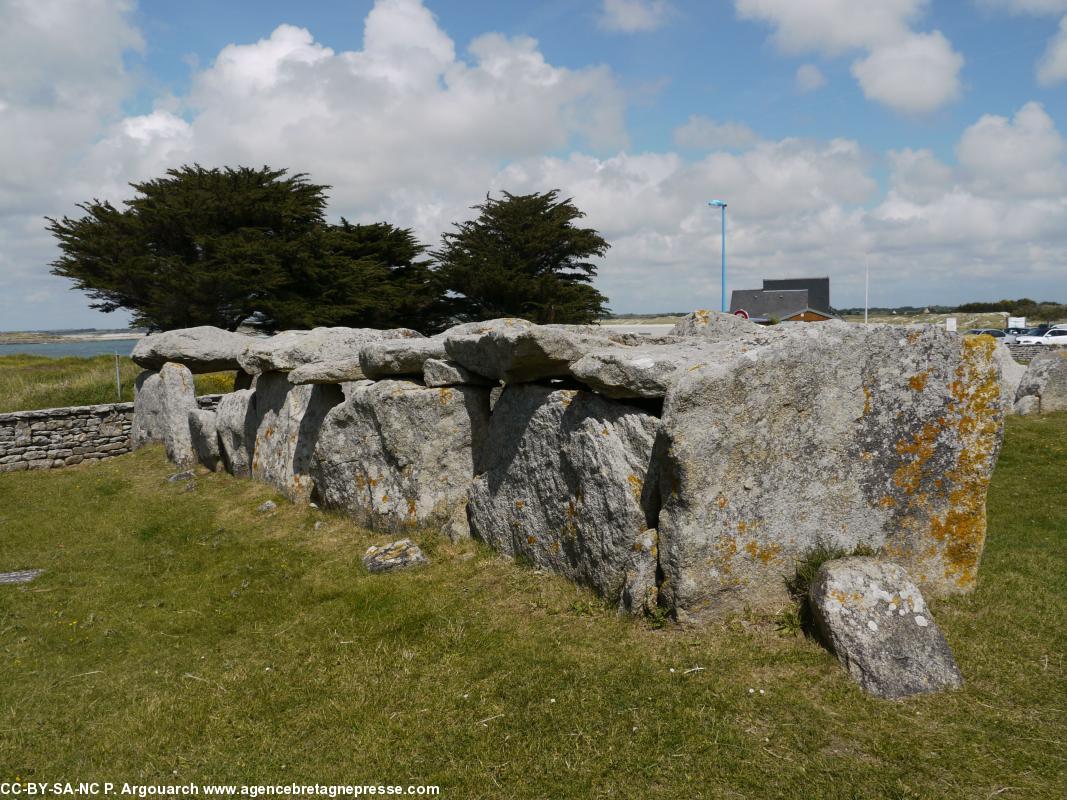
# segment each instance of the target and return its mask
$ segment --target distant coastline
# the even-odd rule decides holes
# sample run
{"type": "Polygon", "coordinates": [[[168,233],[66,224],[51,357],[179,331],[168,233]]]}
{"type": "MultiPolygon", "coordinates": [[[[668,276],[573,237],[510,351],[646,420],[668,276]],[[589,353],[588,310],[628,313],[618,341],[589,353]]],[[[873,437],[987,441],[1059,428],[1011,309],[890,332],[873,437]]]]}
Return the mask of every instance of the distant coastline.
{"type": "Polygon", "coordinates": [[[130,329],[122,330],[114,329],[109,330],[45,331],[22,331],[0,332],[0,345],[39,344],[137,339],[142,338],[146,335],[145,331],[137,329],[130,329]]]}

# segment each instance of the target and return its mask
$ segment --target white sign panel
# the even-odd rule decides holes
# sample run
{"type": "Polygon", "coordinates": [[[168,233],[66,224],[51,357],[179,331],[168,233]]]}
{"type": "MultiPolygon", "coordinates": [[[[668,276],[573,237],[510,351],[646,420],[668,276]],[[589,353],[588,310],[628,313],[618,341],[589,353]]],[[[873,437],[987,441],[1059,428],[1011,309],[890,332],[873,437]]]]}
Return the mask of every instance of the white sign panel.
{"type": "Polygon", "coordinates": [[[1009,316],[1007,326],[1009,328],[1026,328],[1026,317],[1017,317],[1009,316]]]}
{"type": "Polygon", "coordinates": [[[957,322],[956,318],[948,318],[945,320],[946,330],[950,332],[957,332],[957,322]]]}

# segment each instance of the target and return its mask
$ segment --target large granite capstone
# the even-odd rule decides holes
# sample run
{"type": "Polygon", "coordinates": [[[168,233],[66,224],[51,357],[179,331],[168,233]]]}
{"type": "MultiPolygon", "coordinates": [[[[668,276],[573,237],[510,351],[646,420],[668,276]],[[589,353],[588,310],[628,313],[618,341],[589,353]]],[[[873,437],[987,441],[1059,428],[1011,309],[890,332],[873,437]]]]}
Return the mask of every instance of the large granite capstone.
{"type": "Polygon", "coordinates": [[[139,340],[133,350],[131,357],[137,364],[147,369],[158,370],[167,362],[184,365],[195,373],[234,370],[240,369],[238,356],[256,340],[252,337],[227,331],[210,325],[190,328],[171,330],[147,336],[139,340]]]}

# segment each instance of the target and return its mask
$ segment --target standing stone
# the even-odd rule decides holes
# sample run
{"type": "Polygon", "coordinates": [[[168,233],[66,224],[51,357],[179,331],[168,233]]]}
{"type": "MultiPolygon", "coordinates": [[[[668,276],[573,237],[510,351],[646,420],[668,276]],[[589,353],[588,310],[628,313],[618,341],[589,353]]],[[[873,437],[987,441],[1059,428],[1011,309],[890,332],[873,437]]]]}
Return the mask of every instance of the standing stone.
{"type": "Polygon", "coordinates": [[[655,486],[648,473],[658,420],[636,408],[605,399],[589,392],[527,384],[507,385],[492,414],[483,471],[474,479],[468,511],[473,534],[504,554],[525,559],[540,567],[596,589],[601,594],[617,602],[622,592],[631,553],[650,526],[645,488],[655,486]]]}
{"type": "Polygon", "coordinates": [[[1067,410],[1067,349],[1056,349],[1036,356],[1030,363],[1018,387],[1016,398],[1016,413],[1045,413],[1067,410]]]}
{"type": "Polygon", "coordinates": [[[217,415],[215,411],[210,411],[197,409],[189,412],[189,425],[193,449],[200,464],[213,471],[221,470],[222,466],[217,428],[217,415]]]}
{"type": "Polygon", "coordinates": [[[340,387],[333,385],[292,385],[282,372],[267,372],[258,375],[255,393],[255,408],[257,424],[251,467],[252,477],[270,484],[295,503],[309,503],[314,485],[310,473],[312,458],[323,421],[330,409],[344,400],[340,387]]]}
{"type": "Polygon", "coordinates": [[[411,381],[384,381],[359,385],[346,392],[346,401],[331,410],[322,426],[311,472],[324,506],[343,509],[370,529],[387,532],[415,526],[440,526],[451,539],[469,536],[466,509],[469,488],[486,435],[489,421],[488,389],[481,387],[428,388],[411,381]]]}
{"type": "Polygon", "coordinates": [[[216,411],[216,424],[221,458],[226,470],[233,475],[241,477],[251,477],[251,468],[258,422],[255,407],[255,392],[251,389],[241,389],[225,395],[221,398],[216,411]]]}
{"type": "Polygon", "coordinates": [[[1006,345],[998,343],[994,349],[994,359],[999,367],[1000,373],[1001,400],[1006,414],[1014,413],[1015,400],[1021,381],[1027,371],[1027,367],[1015,361],[1006,345]]]}
{"type": "Polygon", "coordinates": [[[656,610],[658,603],[658,537],[655,529],[650,529],[640,536],[634,543],[628,556],[625,568],[623,588],[619,600],[619,610],[635,615],[650,614],[656,610]]]}
{"type": "Polygon", "coordinates": [[[190,411],[198,409],[192,374],[188,368],[178,364],[166,363],[158,373],[147,371],[140,373],[135,382],[134,418],[131,433],[132,444],[134,448],[153,441],[164,443],[168,459],[180,467],[187,468],[196,463],[196,455],[193,449],[188,416],[190,411]]]}
{"type": "Polygon", "coordinates": [[[829,322],[791,327],[761,347],[723,352],[722,360],[688,370],[666,396],[662,424],[661,508],[658,523],[665,598],[681,619],[697,619],[748,608],[771,612],[786,601],[784,582],[796,563],[821,543],[850,551],[865,544],[906,566],[925,588],[940,594],[972,590],[985,538],[985,497],[1001,441],[1003,412],[992,341],[982,337],[957,337],[935,327],[858,326],[829,322]]]}
{"type": "Polygon", "coordinates": [[[941,691],[961,687],[963,680],[948,644],[925,604],[921,593],[902,568],[895,564],[871,558],[853,557],[826,562],[819,569],[810,587],[810,601],[820,634],[856,682],[868,693],[881,698],[899,698],[921,693],[941,691]]]}
{"type": "Polygon", "coordinates": [[[148,369],[158,370],[167,362],[182,364],[195,373],[201,373],[239,369],[238,356],[253,341],[252,337],[230,332],[211,326],[202,326],[190,328],[172,330],[146,336],[138,341],[131,355],[135,363],[148,369]]]}

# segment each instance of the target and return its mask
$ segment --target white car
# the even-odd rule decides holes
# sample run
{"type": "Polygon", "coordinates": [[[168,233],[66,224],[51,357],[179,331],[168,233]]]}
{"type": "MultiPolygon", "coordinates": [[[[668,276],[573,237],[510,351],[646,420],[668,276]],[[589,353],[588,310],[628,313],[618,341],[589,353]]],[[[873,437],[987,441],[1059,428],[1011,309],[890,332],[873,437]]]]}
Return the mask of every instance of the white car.
{"type": "Polygon", "coordinates": [[[1067,327],[1055,327],[1047,331],[1042,335],[1021,335],[1016,338],[1016,343],[1026,345],[1067,345],[1067,327]]]}

